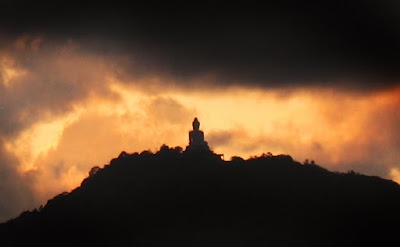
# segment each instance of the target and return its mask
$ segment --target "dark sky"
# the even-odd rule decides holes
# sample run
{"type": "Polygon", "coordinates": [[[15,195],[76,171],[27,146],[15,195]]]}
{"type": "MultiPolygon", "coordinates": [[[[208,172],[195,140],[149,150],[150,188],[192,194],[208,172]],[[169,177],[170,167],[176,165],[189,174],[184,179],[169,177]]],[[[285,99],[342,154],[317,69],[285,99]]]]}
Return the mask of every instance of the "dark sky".
{"type": "Polygon", "coordinates": [[[222,4],[197,2],[184,5],[150,4],[144,6],[113,1],[105,2],[80,3],[79,1],[68,1],[53,3],[34,1],[28,4],[21,1],[10,1],[2,11],[0,26],[4,35],[17,36],[25,33],[41,35],[53,40],[75,39],[90,48],[106,53],[129,53],[140,59],[141,73],[157,73],[183,81],[196,77],[209,74],[216,76],[215,83],[224,85],[234,83],[270,87],[319,85],[368,90],[389,87],[398,84],[400,76],[398,68],[399,64],[400,18],[398,14],[400,4],[395,1],[280,1],[270,2],[265,6],[241,4],[222,4]]]}

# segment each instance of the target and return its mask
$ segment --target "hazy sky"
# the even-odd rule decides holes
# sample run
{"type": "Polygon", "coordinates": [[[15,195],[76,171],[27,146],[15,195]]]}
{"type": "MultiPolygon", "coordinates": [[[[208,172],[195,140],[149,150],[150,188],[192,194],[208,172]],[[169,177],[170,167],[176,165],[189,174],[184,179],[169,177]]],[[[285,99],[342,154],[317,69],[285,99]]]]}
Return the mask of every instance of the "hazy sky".
{"type": "Polygon", "coordinates": [[[186,147],[193,117],[198,117],[208,143],[215,152],[224,153],[226,160],[236,154],[245,158],[263,153],[288,154],[300,162],[310,158],[329,170],[346,171],[351,169],[366,174],[379,176],[400,182],[400,58],[400,5],[395,1],[281,1],[262,8],[255,6],[231,6],[201,3],[196,6],[141,6],[129,7],[119,2],[83,4],[72,1],[50,4],[40,1],[5,1],[0,23],[0,221],[14,217],[24,210],[39,206],[55,195],[76,188],[94,165],[102,166],[121,152],[157,151],[162,144],[186,147]]]}

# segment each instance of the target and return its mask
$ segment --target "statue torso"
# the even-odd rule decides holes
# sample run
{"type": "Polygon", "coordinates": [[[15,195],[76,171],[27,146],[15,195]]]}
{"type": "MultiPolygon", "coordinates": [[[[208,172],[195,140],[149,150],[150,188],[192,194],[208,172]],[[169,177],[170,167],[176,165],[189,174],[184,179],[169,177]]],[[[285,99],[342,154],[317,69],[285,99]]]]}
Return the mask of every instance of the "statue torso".
{"type": "Polygon", "coordinates": [[[200,145],[204,144],[204,135],[203,131],[199,130],[193,130],[189,132],[189,144],[200,145]]]}

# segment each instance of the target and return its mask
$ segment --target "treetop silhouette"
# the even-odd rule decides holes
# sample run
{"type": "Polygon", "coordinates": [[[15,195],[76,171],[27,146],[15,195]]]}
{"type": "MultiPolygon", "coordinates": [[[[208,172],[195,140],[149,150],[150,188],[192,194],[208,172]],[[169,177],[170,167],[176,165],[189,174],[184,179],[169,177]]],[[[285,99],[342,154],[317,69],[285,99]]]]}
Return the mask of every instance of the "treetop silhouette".
{"type": "Polygon", "coordinates": [[[223,160],[209,149],[197,118],[193,122],[193,129],[189,134],[189,145],[184,152],[180,146],[171,148],[164,144],[155,154],[149,151],[131,154],[123,152],[103,167],[95,166],[89,171],[89,175],[79,187],[70,192],[64,192],[50,200],[43,207],[22,213],[19,217],[0,225],[0,246],[49,245],[68,246],[257,246],[385,246],[397,240],[400,216],[400,186],[391,181],[355,173],[333,173],[315,164],[301,164],[288,155],[263,154],[246,160],[235,155],[230,162],[223,160]]]}

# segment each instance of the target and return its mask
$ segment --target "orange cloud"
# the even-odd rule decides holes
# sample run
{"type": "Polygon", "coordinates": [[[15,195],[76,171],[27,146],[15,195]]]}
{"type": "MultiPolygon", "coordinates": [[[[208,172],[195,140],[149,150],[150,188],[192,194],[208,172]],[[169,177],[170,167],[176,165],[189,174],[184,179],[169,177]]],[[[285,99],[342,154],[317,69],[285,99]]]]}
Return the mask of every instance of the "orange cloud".
{"type": "MultiPolygon", "coordinates": [[[[193,117],[198,115],[210,146],[218,153],[224,153],[226,157],[237,155],[246,157],[267,152],[291,154],[296,160],[314,159],[320,164],[334,170],[354,169],[364,173],[396,179],[390,169],[399,164],[400,159],[390,135],[380,135],[377,129],[384,129],[396,119],[384,112],[399,105],[397,98],[398,90],[385,92],[375,95],[354,95],[350,97],[345,94],[319,90],[302,90],[284,99],[277,96],[279,92],[242,88],[234,88],[218,93],[200,91],[196,93],[186,94],[184,90],[149,95],[140,91],[140,87],[126,86],[115,80],[110,80],[110,89],[117,95],[118,100],[109,100],[96,97],[79,107],[80,113],[75,115],[74,120],[54,122],[61,124],[54,133],[43,131],[36,131],[36,140],[32,140],[31,153],[41,155],[19,155],[21,161],[32,159],[39,178],[35,188],[42,200],[61,191],[77,187],[92,166],[105,164],[123,150],[132,152],[150,149],[154,151],[163,144],[185,146],[187,142],[187,134],[193,117]],[[383,113],[387,118],[376,121],[377,113],[383,113]],[[52,139],[48,134],[59,135],[52,139]],[[55,143],[47,143],[53,139],[55,143]]],[[[42,122],[36,129],[43,129],[46,125],[51,132],[51,125],[42,122]]]]}
{"type": "Polygon", "coordinates": [[[22,176],[29,174],[30,184],[38,200],[44,203],[51,196],[78,186],[92,166],[105,164],[122,151],[135,152],[149,149],[156,151],[163,143],[173,146],[186,146],[188,141],[187,133],[191,128],[193,117],[199,117],[206,139],[215,152],[224,153],[227,158],[234,155],[246,157],[268,152],[290,154],[297,160],[313,159],[319,164],[333,170],[344,170],[353,169],[360,172],[398,180],[400,137],[399,121],[400,88],[370,94],[338,91],[328,88],[298,88],[290,90],[284,89],[265,89],[246,87],[214,87],[206,81],[203,86],[186,88],[181,84],[155,77],[151,78],[121,76],[120,60],[80,51],[74,44],[68,44],[55,50],[47,49],[45,43],[37,41],[39,48],[32,52],[35,62],[21,58],[19,51],[7,55],[15,60],[15,66],[26,73],[7,79],[16,87],[9,87],[0,92],[0,139],[4,151],[18,159],[13,169],[22,176]]]}

